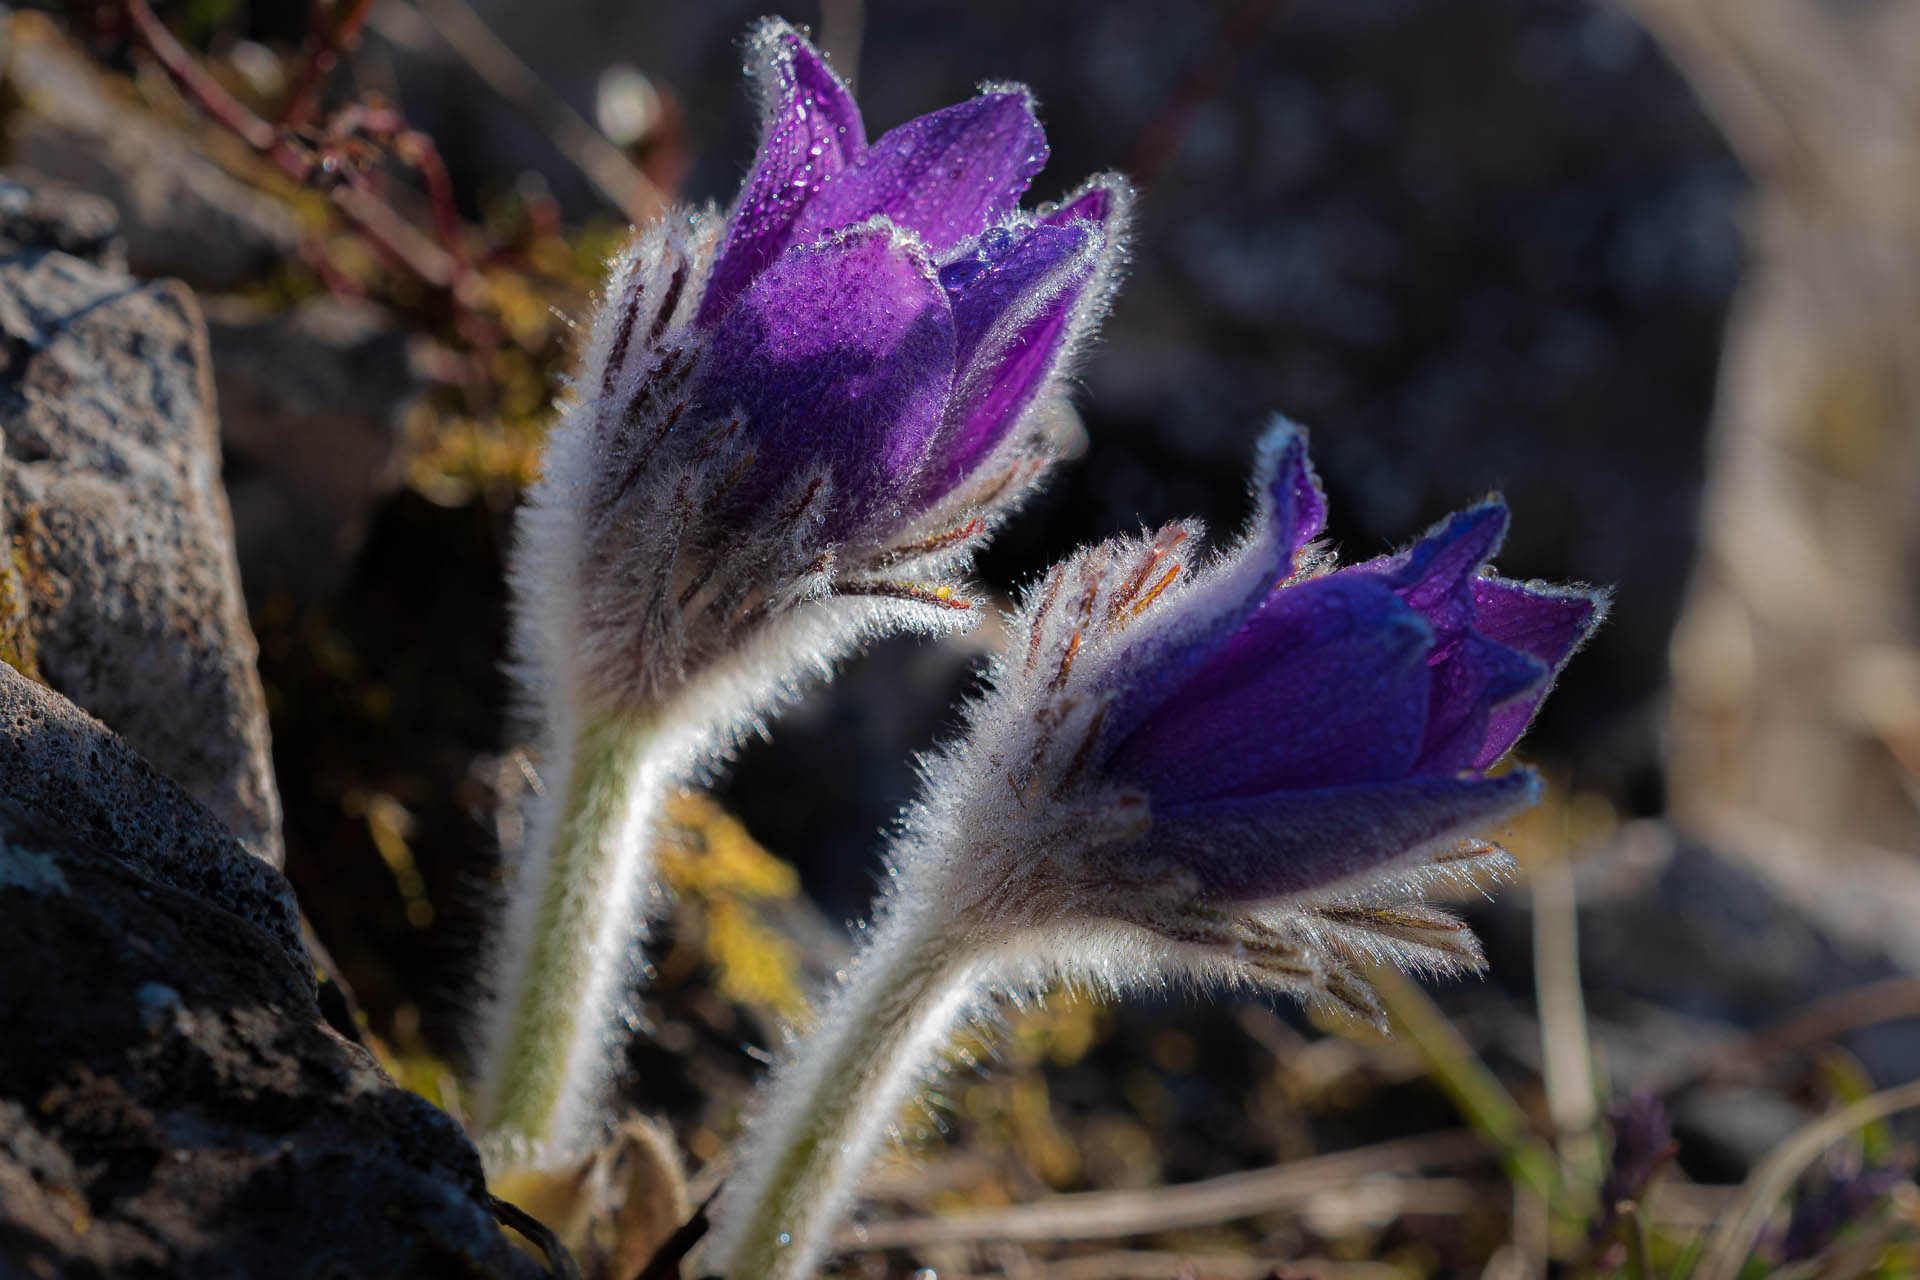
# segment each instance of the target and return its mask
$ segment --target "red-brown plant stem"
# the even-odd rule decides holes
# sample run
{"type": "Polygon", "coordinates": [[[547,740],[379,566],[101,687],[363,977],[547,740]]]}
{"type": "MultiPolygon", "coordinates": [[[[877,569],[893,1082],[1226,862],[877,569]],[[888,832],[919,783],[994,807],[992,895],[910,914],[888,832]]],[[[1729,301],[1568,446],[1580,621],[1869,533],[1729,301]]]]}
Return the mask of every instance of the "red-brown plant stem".
{"type": "Polygon", "coordinates": [[[481,285],[471,269],[446,167],[430,138],[408,126],[396,111],[355,105],[345,108],[322,134],[328,145],[315,149],[259,117],[224,89],[173,36],[145,0],[125,0],[126,14],[146,46],[179,87],[204,112],[297,183],[321,189],[376,253],[432,286],[446,290],[452,300],[456,327],[468,341],[484,341],[490,327],[474,309],[481,285]],[[397,158],[419,172],[426,185],[438,243],[424,235],[374,192],[342,147],[357,130],[388,137],[397,158]]]}
{"type": "Polygon", "coordinates": [[[291,148],[281,141],[273,127],[253,114],[207,74],[153,12],[146,0],[126,0],[126,12],[134,27],[161,65],[206,113],[295,178],[305,182],[305,167],[291,148]]]}
{"type": "Polygon", "coordinates": [[[391,107],[354,103],[344,106],[329,119],[324,139],[331,145],[343,144],[356,134],[363,134],[385,142],[399,160],[419,173],[425,185],[435,230],[447,252],[454,258],[464,273],[469,263],[450,176],[436,145],[428,135],[411,127],[399,113],[391,107]]]}
{"type": "Polygon", "coordinates": [[[277,123],[284,128],[297,128],[311,121],[318,98],[318,90],[340,61],[341,56],[357,45],[359,33],[371,10],[373,0],[337,0],[331,6],[323,0],[313,0],[310,29],[292,86],[279,112],[277,123]]]}
{"type": "MultiPolygon", "coordinates": [[[[451,259],[452,269],[448,284],[455,304],[453,317],[456,329],[469,344],[479,347],[498,345],[498,329],[478,310],[480,277],[473,268],[448,169],[430,136],[411,127],[399,112],[387,106],[350,102],[329,118],[323,137],[325,155],[349,146],[356,136],[366,136],[387,147],[398,160],[419,174],[425,186],[430,214],[440,246],[451,259]]],[[[380,199],[358,167],[348,166],[342,170],[345,180],[374,199],[380,199]]]]}

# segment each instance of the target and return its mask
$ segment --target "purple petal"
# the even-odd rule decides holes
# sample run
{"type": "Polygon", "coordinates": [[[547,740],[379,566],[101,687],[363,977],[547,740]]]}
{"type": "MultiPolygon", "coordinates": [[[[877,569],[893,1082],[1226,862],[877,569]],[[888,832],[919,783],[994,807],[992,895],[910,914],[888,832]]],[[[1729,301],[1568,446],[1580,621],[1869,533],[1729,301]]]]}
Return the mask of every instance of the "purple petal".
{"type": "Polygon", "coordinates": [[[1572,588],[1558,588],[1538,583],[1522,583],[1495,577],[1476,577],[1471,584],[1475,608],[1474,629],[1490,639],[1536,657],[1551,669],[1558,670],[1604,615],[1604,595],[1572,588]]]}
{"type": "Polygon", "coordinates": [[[865,128],[849,90],[808,41],[784,22],[768,21],[753,38],[754,72],[761,81],[763,97],[762,137],[754,165],[727,220],[727,234],[711,270],[697,323],[711,326],[755,276],[795,240],[794,225],[809,201],[830,178],[846,168],[866,151],[865,128]]]}
{"type": "Polygon", "coordinates": [[[1407,775],[1422,747],[1432,680],[1426,660],[1433,634],[1422,618],[1377,578],[1327,576],[1279,591],[1197,675],[1177,689],[1118,746],[1107,766],[1116,776],[1146,789],[1157,808],[1275,792],[1382,782],[1407,775]]]}
{"type": "Polygon", "coordinates": [[[1062,269],[1086,268],[1082,251],[1093,242],[1097,234],[1089,227],[1038,227],[997,228],[983,235],[973,253],[942,265],[939,275],[951,298],[955,316],[958,361],[964,369],[993,328],[1017,329],[1021,313],[1036,310],[1050,294],[1059,291],[1062,269]]]}
{"type": "Polygon", "coordinates": [[[954,307],[957,344],[957,373],[943,438],[929,464],[926,499],[945,494],[966,477],[1004,438],[1039,391],[1049,383],[1071,336],[1076,309],[1094,272],[1100,237],[1096,229],[1081,223],[1072,227],[1033,227],[1021,232],[996,228],[982,237],[977,255],[945,265],[940,273],[954,307]]]}
{"type": "Polygon", "coordinates": [[[1049,152],[1030,97],[1023,92],[994,92],[914,119],[882,136],[859,160],[826,182],[802,212],[794,234],[798,243],[881,214],[919,234],[937,256],[977,236],[1016,208],[1033,175],[1043,167],[1049,152]]]}
{"type": "Polygon", "coordinates": [[[721,321],[702,360],[693,394],[711,422],[738,416],[755,460],[730,501],[763,501],[822,467],[830,472],[835,486],[827,533],[837,537],[874,510],[899,500],[934,438],[952,379],[954,340],[952,311],[921,246],[880,223],[816,245],[791,248],[751,284],[721,321]]]}
{"type": "Polygon", "coordinates": [[[1475,610],[1474,629],[1489,639],[1534,657],[1547,667],[1550,675],[1525,697],[1512,700],[1490,712],[1483,743],[1472,764],[1484,769],[1500,758],[1521,736],[1550,689],[1561,667],[1604,617],[1606,606],[1605,594],[1537,584],[1524,584],[1497,578],[1475,577],[1471,587],[1475,610]]]}
{"type": "Polygon", "coordinates": [[[1156,805],[1147,850],[1195,875],[1199,894],[1210,900],[1254,902],[1314,891],[1380,868],[1423,849],[1473,833],[1537,801],[1540,783],[1530,770],[1516,770],[1498,777],[1470,780],[1418,777],[1378,784],[1281,793],[1170,809],[1156,805]]]}
{"type": "Polygon", "coordinates": [[[1354,572],[1377,572],[1386,577],[1405,601],[1430,621],[1445,642],[1471,626],[1475,618],[1470,584],[1479,568],[1497,551],[1510,521],[1504,503],[1497,499],[1455,514],[1428,532],[1415,546],[1396,556],[1355,567],[1354,572]]]}
{"type": "Polygon", "coordinates": [[[1283,418],[1261,441],[1257,474],[1263,477],[1263,486],[1270,509],[1269,524],[1285,549],[1289,574],[1299,551],[1323,530],[1327,513],[1325,497],[1308,458],[1306,432],[1283,418]]]}
{"type": "Polygon", "coordinates": [[[1064,226],[1076,221],[1088,221],[1105,227],[1121,203],[1121,188],[1117,186],[1119,179],[1097,179],[1086,188],[1040,216],[1039,220],[1043,225],[1064,226]]]}
{"type": "Polygon", "coordinates": [[[1470,632],[1460,637],[1445,660],[1435,665],[1425,741],[1412,773],[1449,775],[1477,767],[1494,710],[1522,693],[1546,684],[1551,673],[1544,663],[1529,655],[1470,632]]]}
{"type": "Polygon", "coordinates": [[[1276,588],[1293,574],[1296,552],[1322,529],[1326,503],[1309,459],[1306,430],[1282,418],[1260,441],[1255,470],[1259,510],[1252,533],[1234,553],[1234,561],[1182,606],[1183,625],[1150,632],[1111,662],[1114,701],[1108,707],[1102,743],[1118,744],[1174,691],[1230,643],[1249,617],[1268,603],[1276,588]]]}

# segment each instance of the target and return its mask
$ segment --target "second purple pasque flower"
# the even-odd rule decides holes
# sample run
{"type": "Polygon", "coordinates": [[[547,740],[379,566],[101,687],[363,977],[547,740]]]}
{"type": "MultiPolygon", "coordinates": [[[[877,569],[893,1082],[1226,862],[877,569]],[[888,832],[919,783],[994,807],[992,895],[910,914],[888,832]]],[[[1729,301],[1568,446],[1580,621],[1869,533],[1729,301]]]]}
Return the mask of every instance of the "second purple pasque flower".
{"type": "Polygon", "coordinates": [[[696,673],[732,680],[735,704],[759,705],[790,687],[796,663],[817,667],[858,635],[893,625],[944,630],[971,620],[957,572],[1054,455],[1069,415],[1061,394],[1072,356],[1104,309],[1114,279],[1129,196],[1120,178],[1098,176],[1056,207],[1028,214],[1019,201],[1049,154],[1030,94],[1020,86],[988,84],[976,98],[912,120],[871,141],[849,90],[808,41],[785,22],[765,21],[750,38],[750,73],[759,83],[763,114],[761,146],[727,218],[685,214],[647,232],[618,264],[598,319],[575,406],[552,440],[546,473],[527,514],[522,589],[561,598],[562,634],[547,637],[548,665],[577,674],[587,702],[646,715],[696,673]]]}
{"type": "Polygon", "coordinates": [[[854,963],[771,1084],[715,1210],[710,1263],[732,1280],[811,1275],[890,1117],[931,1072],[952,1025],[1058,982],[1113,992],[1183,980],[1278,990],[1381,1021],[1368,967],[1384,962],[1436,973],[1479,967],[1480,949],[1463,922],[1420,901],[1432,880],[1503,871],[1506,855],[1472,835],[1536,799],[1540,783],[1529,770],[1494,771],[1531,719],[1563,664],[1605,612],[1602,593],[1495,578],[1486,568],[1506,529],[1506,509],[1495,499],[1446,520],[1403,553],[1343,568],[1316,542],[1326,511],[1301,432],[1284,424],[1262,444],[1254,528],[1224,554],[1197,560],[1198,526],[1186,523],[1083,550],[1056,567],[1027,598],[960,738],[923,762],[923,792],[890,843],[888,885],[854,963]]]}
{"type": "Polygon", "coordinates": [[[968,818],[985,846],[1009,852],[960,910],[988,936],[1078,938],[1086,955],[1043,956],[1042,967],[1070,974],[1184,970],[1202,978],[1249,979],[1375,1016],[1364,964],[1383,960],[1439,972],[1478,965],[1478,946],[1460,922],[1419,902],[1424,884],[1504,864],[1497,848],[1466,837],[1536,801],[1540,780],[1527,768],[1494,771],[1529,723],[1563,665],[1605,614],[1605,593],[1497,578],[1487,567],[1507,531],[1507,511],[1497,497],[1446,519],[1404,552],[1342,568],[1315,542],[1327,510],[1300,431],[1283,425],[1263,443],[1256,527],[1233,551],[1208,563],[1193,560],[1198,528],[1185,523],[1082,551],[1049,573],[1015,622],[1019,647],[974,715],[967,747],[934,764],[929,824],[968,818]]]}

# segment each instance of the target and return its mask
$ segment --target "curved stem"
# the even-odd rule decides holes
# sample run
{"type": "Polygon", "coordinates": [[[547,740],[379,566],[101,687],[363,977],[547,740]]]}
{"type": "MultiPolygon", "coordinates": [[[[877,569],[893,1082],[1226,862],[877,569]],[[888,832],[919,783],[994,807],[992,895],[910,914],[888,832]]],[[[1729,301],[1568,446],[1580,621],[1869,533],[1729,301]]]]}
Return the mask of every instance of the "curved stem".
{"type": "Polygon", "coordinates": [[[937,1065],[937,1052],[978,991],[979,954],[922,906],[924,894],[911,907],[898,896],[842,988],[819,1017],[817,1028],[793,1046],[734,1162],[734,1172],[717,1208],[718,1223],[709,1264],[731,1280],[784,1280],[813,1274],[871,1156],[913,1090],[937,1065]]]}
{"type": "Polygon", "coordinates": [[[537,827],[512,898],[523,907],[538,903],[510,937],[501,975],[501,1020],[489,1056],[488,1086],[480,1118],[486,1134],[524,1138],[552,1149],[571,1141],[587,1096],[600,1086],[607,1068],[605,1026],[615,987],[640,926],[635,900],[661,784],[646,763],[653,725],[611,717],[588,717],[574,737],[549,781],[560,788],[557,814],[537,827]]]}

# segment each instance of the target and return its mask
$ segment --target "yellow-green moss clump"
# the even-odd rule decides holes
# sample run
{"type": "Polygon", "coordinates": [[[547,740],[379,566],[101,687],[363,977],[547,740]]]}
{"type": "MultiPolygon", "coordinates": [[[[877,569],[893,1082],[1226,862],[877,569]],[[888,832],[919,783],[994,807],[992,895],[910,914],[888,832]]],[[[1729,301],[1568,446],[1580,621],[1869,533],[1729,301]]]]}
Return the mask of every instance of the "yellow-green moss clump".
{"type": "Polygon", "coordinates": [[[30,508],[23,519],[20,530],[7,540],[5,557],[0,557],[0,659],[28,678],[45,683],[38,665],[37,640],[33,629],[31,600],[35,582],[41,575],[33,563],[29,540],[36,523],[36,513],[30,508]]]}

